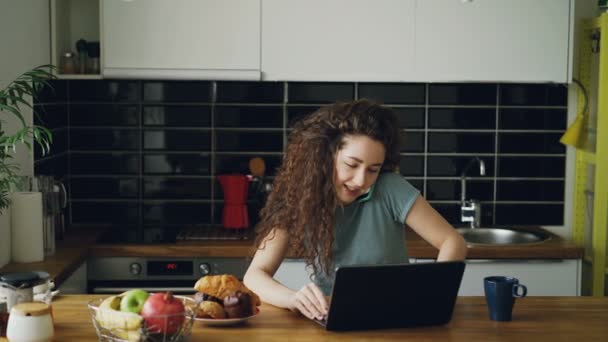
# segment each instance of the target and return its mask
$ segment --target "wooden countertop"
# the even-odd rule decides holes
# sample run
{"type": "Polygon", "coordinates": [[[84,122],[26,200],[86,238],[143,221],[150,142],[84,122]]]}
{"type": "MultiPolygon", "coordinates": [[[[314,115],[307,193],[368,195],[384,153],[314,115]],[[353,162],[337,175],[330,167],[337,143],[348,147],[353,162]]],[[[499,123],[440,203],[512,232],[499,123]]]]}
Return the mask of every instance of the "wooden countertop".
{"type": "MultiPolygon", "coordinates": [[[[251,319],[244,325],[233,327],[206,327],[196,322],[192,330],[191,340],[196,341],[299,341],[367,341],[371,340],[455,341],[605,341],[608,334],[608,297],[529,297],[518,299],[515,305],[512,322],[497,322],[489,320],[484,297],[458,297],[452,320],[446,326],[354,332],[328,332],[318,325],[299,315],[290,311],[263,304],[259,315],[251,319]]],[[[55,322],[55,341],[98,341],[85,303],[100,296],[87,295],[59,296],[53,304],[53,311],[55,322]]]]}
{"type": "MultiPolygon", "coordinates": [[[[214,241],[192,242],[179,242],[172,244],[147,244],[143,245],[125,244],[97,244],[98,239],[106,232],[108,228],[95,228],[72,230],[63,241],[58,241],[55,255],[47,257],[42,262],[30,263],[10,263],[0,269],[0,273],[7,272],[37,270],[42,270],[50,273],[58,286],[90,256],[118,257],[123,256],[184,257],[251,257],[254,251],[251,241],[214,241]]],[[[547,241],[535,244],[500,246],[469,246],[467,259],[578,259],[583,257],[584,250],[573,243],[549,232],[552,238],[547,241]]],[[[412,231],[407,229],[407,243],[408,253],[411,258],[436,258],[438,251],[412,231]]]]}
{"type": "Polygon", "coordinates": [[[57,241],[55,254],[51,256],[46,256],[43,261],[39,262],[25,263],[19,263],[11,262],[0,269],[0,273],[9,272],[40,271],[48,272],[58,286],[86,260],[90,254],[90,248],[98,241],[100,237],[105,231],[105,229],[91,229],[71,232],[62,240],[57,241]]]}
{"type": "MultiPolygon", "coordinates": [[[[95,256],[140,256],[203,257],[248,257],[253,256],[254,250],[251,241],[208,241],[206,242],[178,242],[174,244],[133,245],[127,244],[95,245],[90,253],[95,256]]],[[[541,231],[551,236],[550,240],[540,243],[503,246],[484,246],[476,245],[468,247],[467,259],[575,259],[582,258],[584,250],[573,243],[547,231],[539,228],[526,228],[541,231]]],[[[411,230],[407,228],[406,235],[408,253],[410,258],[436,258],[438,251],[411,230]]],[[[287,257],[295,257],[289,253],[287,257]]]]}

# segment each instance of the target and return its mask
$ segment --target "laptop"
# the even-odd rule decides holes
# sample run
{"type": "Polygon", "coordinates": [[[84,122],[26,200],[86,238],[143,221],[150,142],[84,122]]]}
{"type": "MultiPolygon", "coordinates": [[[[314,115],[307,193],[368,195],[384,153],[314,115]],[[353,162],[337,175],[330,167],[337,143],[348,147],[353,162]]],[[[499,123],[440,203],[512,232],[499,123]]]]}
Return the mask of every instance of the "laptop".
{"type": "Polygon", "coordinates": [[[383,329],[443,325],[450,321],[466,264],[461,261],[412,264],[369,265],[345,266],[337,268],[328,314],[325,320],[315,320],[328,330],[337,331],[383,329]]]}

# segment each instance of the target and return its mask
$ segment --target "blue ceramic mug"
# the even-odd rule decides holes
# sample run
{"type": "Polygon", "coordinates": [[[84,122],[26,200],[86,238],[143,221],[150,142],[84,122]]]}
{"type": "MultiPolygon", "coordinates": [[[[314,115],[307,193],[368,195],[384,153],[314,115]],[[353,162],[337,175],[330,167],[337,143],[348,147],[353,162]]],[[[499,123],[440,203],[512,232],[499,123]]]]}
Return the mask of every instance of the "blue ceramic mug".
{"type": "Polygon", "coordinates": [[[525,297],[527,294],[527,287],[519,282],[518,278],[501,276],[484,277],[484,288],[486,301],[488,306],[490,319],[497,321],[511,321],[512,317],[512,309],[516,298],[525,297]]]}

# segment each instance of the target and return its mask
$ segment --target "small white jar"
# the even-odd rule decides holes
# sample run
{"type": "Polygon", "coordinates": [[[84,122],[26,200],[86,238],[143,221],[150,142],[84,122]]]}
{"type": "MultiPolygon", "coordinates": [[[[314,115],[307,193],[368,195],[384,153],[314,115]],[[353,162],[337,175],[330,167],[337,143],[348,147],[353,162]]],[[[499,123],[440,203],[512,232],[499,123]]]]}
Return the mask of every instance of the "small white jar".
{"type": "Polygon", "coordinates": [[[51,314],[51,307],[47,304],[39,302],[28,302],[18,304],[12,307],[8,321],[6,334],[9,342],[44,342],[51,341],[54,334],[53,322],[51,314]]]}

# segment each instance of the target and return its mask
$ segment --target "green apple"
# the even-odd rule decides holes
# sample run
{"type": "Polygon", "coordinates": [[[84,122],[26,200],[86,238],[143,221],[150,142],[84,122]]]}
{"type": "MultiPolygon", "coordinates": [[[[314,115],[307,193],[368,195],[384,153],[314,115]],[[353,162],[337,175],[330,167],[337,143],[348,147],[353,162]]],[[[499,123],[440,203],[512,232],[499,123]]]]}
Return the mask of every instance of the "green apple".
{"type": "Polygon", "coordinates": [[[131,312],[139,314],[143,306],[149,295],[149,293],[143,290],[139,289],[133,289],[125,292],[122,296],[120,303],[120,311],[127,312],[131,312]]]}

